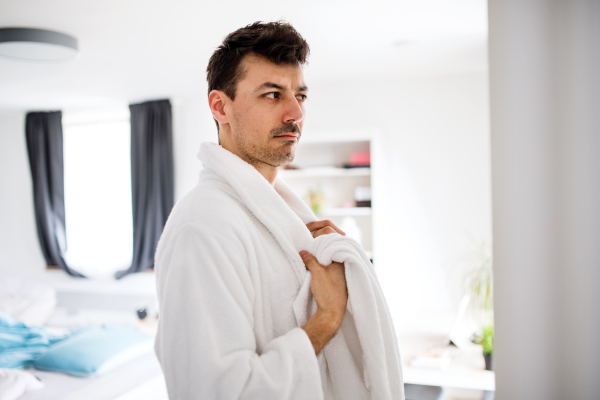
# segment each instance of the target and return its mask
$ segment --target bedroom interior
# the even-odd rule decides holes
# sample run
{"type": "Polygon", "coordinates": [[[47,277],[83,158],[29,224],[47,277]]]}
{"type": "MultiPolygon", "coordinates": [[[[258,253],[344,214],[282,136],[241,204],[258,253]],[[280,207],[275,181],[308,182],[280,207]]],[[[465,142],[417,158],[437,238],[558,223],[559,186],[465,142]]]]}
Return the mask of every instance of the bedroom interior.
{"type": "MultiPolygon", "coordinates": [[[[57,356],[49,352],[30,371],[44,383],[0,369],[0,382],[17,379],[22,399],[168,399],[162,373],[152,349],[158,309],[150,249],[139,250],[129,240],[135,230],[136,194],[129,189],[135,176],[129,167],[134,115],[129,106],[168,102],[172,140],[169,184],[174,203],[195,186],[202,166],[196,157],[201,142],[216,141],[216,129],[206,104],[205,68],[210,55],[226,33],[257,20],[289,20],[308,41],[312,51],[305,74],[310,90],[305,128],[295,164],[280,175],[323,217],[343,225],[359,239],[372,259],[397,330],[408,400],[575,399],[597,398],[600,388],[591,375],[600,370],[598,354],[578,343],[563,344],[570,337],[565,326],[575,326],[590,344],[600,329],[592,283],[600,279],[594,266],[599,254],[589,239],[600,237],[597,207],[591,199],[598,200],[598,163],[589,151],[600,147],[590,134],[590,104],[598,104],[598,95],[582,88],[598,86],[599,80],[585,66],[598,65],[597,48],[597,41],[586,41],[600,12],[582,0],[551,11],[545,2],[530,6],[480,0],[308,1],[301,4],[267,1],[255,4],[235,0],[234,6],[190,1],[0,0],[0,28],[23,27],[45,29],[72,35],[78,42],[76,57],[61,61],[37,62],[0,58],[0,327],[29,333],[32,326],[49,347],[61,337],[66,344],[57,356]],[[62,268],[47,265],[36,226],[32,171],[26,136],[27,113],[61,111],[64,141],[67,265],[91,278],[73,278],[62,268]],[[473,342],[480,327],[495,325],[499,337],[493,368],[486,369],[485,341],[473,342]],[[487,303],[476,309],[472,284],[491,289],[492,246],[495,262],[505,262],[494,274],[494,309],[487,303]],[[562,20],[563,46],[554,52],[530,52],[529,48],[550,48],[558,40],[546,27],[562,20]],[[549,101],[545,86],[571,99],[576,106],[554,113],[565,103],[549,101]],[[563,54],[573,61],[559,70],[538,74],[563,54]],[[122,132],[118,149],[101,129],[122,132]],[[569,122],[583,132],[572,140],[565,127],[569,122]],[[555,119],[560,122],[550,139],[544,134],[555,119]],[[555,202],[545,202],[567,187],[570,191],[555,202]],[[557,260],[577,260],[578,264],[567,268],[557,260]],[[93,139],[76,143],[75,137],[95,135],[93,139]],[[83,352],[97,346],[96,358],[83,352]]],[[[38,356],[30,352],[14,352],[14,361],[38,356]]]]}

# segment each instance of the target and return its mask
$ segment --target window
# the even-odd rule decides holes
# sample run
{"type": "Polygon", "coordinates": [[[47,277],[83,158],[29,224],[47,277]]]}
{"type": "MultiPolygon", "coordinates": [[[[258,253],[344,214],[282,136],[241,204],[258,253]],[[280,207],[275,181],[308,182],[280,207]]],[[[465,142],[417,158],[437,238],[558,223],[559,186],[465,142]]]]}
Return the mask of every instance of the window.
{"type": "Polygon", "coordinates": [[[122,108],[81,113],[63,113],[65,196],[65,202],[67,249],[65,257],[68,265],[83,274],[91,278],[104,278],[112,276],[116,271],[128,268],[131,264],[133,232],[132,224],[130,148],[130,132],[129,111],[127,107],[122,108]]]}

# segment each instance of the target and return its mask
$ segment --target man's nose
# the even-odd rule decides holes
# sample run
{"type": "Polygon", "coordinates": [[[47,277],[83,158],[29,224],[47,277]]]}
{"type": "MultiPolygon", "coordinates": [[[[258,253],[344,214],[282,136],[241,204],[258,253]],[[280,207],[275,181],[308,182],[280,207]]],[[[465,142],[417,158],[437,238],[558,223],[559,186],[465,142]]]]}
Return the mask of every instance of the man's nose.
{"type": "Polygon", "coordinates": [[[293,122],[298,123],[302,121],[304,114],[303,109],[300,103],[297,98],[294,97],[286,102],[286,107],[284,117],[284,122],[287,123],[293,122]]]}

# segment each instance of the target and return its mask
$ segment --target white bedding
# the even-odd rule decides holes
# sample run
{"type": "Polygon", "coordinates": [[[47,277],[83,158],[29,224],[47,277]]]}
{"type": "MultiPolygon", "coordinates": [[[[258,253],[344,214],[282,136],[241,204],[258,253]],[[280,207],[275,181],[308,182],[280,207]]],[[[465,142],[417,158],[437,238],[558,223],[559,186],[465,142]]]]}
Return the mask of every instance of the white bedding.
{"type": "MultiPolygon", "coordinates": [[[[147,384],[156,389],[157,383],[162,377],[162,371],[154,353],[150,353],[146,356],[139,358],[100,377],[94,378],[78,378],[59,373],[40,371],[31,369],[27,371],[40,378],[45,385],[43,389],[27,393],[18,400],[113,400],[120,397],[130,399],[135,398],[127,394],[138,392],[147,384]]],[[[153,398],[143,397],[144,400],[167,400],[166,387],[158,385],[161,390],[153,391],[153,398]]]]}
{"type": "Polygon", "coordinates": [[[38,281],[8,276],[0,276],[0,310],[14,318],[28,325],[43,325],[53,312],[57,303],[56,290],[49,285],[38,281]]]}
{"type": "Polygon", "coordinates": [[[15,400],[21,397],[23,393],[42,389],[45,385],[29,372],[20,370],[12,369],[0,368],[0,399],[5,400],[15,400]]]}

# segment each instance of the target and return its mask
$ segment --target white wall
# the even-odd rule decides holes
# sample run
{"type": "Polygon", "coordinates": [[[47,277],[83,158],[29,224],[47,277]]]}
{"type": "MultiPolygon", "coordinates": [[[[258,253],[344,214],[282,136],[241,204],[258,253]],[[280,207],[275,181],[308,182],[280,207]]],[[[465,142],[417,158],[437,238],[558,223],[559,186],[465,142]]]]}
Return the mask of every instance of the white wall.
{"type": "Polygon", "coordinates": [[[172,99],[175,176],[175,200],[177,201],[197,184],[201,167],[201,161],[196,157],[201,143],[207,141],[218,142],[216,126],[209,111],[207,97],[198,95],[198,97],[172,99]]]}
{"type": "Polygon", "coordinates": [[[491,126],[493,149],[493,173],[496,333],[494,363],[497,381],[496,400],[579,400],[600,398],[600,352],[597,342],[600,335],[600,303],[598,293],[600,278],[600,2],[587,0],[549,1],[493,0],[489,2],[490,30],[491,126]]]}
{"type": "Polygon", "coordinates": [[[0,272],[25,275],[43,271],[46,266],[38,243],[34,217],[32,188],[25,137],[25,113],[2,113],[0,117],[0,272]]]}

